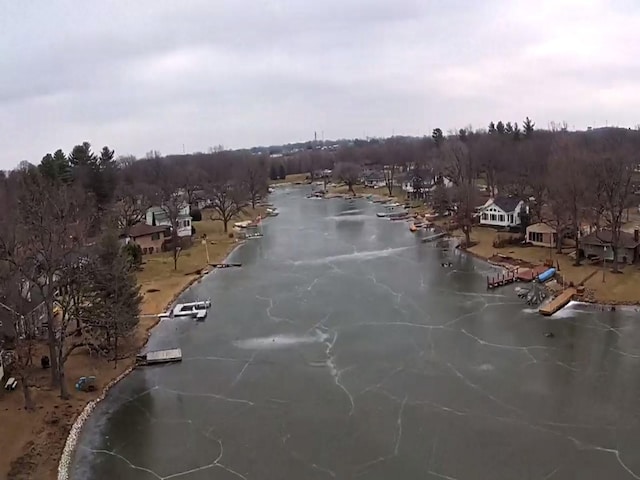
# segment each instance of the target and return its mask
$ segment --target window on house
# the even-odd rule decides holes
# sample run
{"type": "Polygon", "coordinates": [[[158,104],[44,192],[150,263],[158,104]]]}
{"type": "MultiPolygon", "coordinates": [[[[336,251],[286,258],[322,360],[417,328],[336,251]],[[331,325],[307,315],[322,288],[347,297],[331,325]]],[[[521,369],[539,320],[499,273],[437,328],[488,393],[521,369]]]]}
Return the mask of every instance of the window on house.
{"type": "Polygon", "coordinates": [[[505,215],[504,214],[500,214],[499,216],[498,214],[498,219],[500,222],[504,222],[505,218],[505,215]]]}
{"type": "Polygon", "coordinates": [[[143,249],[143,254],[147,254],[148,253],[148,249],[149,248],[145,247],[143,249]]]}
{"type": "Polygon", "coordinates": [[[497,215],[492,213],[490,216],[490,220],[495,222],[497,219],[497,215]]]}
{"type": "Polygon", "coordinates": [[[543,243],[544,241],[543,234],[539,232],[529,232],[529,236],[528,237],[530,242],[543,243]]]}
{"type": "Polygon", "coordinates": [[[488,220],[488,214],[486,213],[482,213],[482,220],[488,220]]]}
{"type": "Polygon", "coordinates": [[[160,239],[160,235],[159,233],[155,233],[151,235],[151,240],[154,241],[158,240],[160,239]]]}

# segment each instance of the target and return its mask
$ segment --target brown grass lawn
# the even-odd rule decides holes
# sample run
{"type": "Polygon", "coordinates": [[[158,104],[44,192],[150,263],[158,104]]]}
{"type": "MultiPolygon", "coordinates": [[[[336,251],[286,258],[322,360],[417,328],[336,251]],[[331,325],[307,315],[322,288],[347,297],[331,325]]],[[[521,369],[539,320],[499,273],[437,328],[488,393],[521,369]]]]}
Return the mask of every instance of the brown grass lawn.
{"type": "Polygon", "coordinates": [[[576,284],[583,282],[587,277],[592,276],[585,284],[588,290],[592,290],[596,301],[603,303],[640,303],[640,265],[626,265],[621,268],[622,274],[613,274],[610,270],[610,264],[606,267],[603,282],[602,265],[591,265],[586,262],[577,267],[573,265],[573,260],[567,255],[572,249],[564,249],[563,254],[557,254],[554,249],[539,247],[524,247],[509,245],[503,248],[497,249],[492,246],[497,232],[491,228],[475,227],[472,233],[472,241],[479,242],[468,250],[472,253],[483,258],[489,258],[496,254],[500,254],[523,260],[535,265],[543,265],[548,258],[553,259],[554,265],[558,262],[560,266],[560,272],[567,281],[576,284]]]}
{"type": "MultiPolygon", "coordinates": [[[[89,401],[97,397],[100,392],[88,393],[75,391],[74,384],[80,376],[95,375],[99,389],[118,376],[133,363],[135,355],[145,343],[150,329],[158,322],[156,317],[142,316],[135,336],[122,344],[122,351],[129,354],[129,358],[119,362],[116,369],[113,363],[102,358],[90,357],[86,351],[78,350],[68,358],[65,368],[71,399],[67,401],[61,401],[57,390],[49,387],[49,372],[34,367],[32,381],[32,395],[36,405],[36,412],[26,412],[23,408],[22,391],[6,392],[0,388],[0,478],[10,478],[14,480],[40,479],[47,480],[57,478],[58,461],[69,430],[77,415],[89,401]]],[[[171,252],[145,256],[143,268],[137,275],[143,296],[142,315],[162,313],[177,295],[191,283],[200,277],[200,273],[207,265],[205,248],[201,241],[202,234],[206,234],[211,263],[221,262],[238,243],[223,232],[222,223],[209,220],[210,211],[204,210],[203,221],[194,223],[196,234],[193,246],[182,252],[178,262],[178,269],[174,270],[171,252]]],[[[264,207],[243,214],[240,219],[252,219],[264,213],[264,207]]],[[[41,353],[33,356],[38,364],[41,353]]],[[[43,344],[42,353],[47,349],[43,344]]]]}

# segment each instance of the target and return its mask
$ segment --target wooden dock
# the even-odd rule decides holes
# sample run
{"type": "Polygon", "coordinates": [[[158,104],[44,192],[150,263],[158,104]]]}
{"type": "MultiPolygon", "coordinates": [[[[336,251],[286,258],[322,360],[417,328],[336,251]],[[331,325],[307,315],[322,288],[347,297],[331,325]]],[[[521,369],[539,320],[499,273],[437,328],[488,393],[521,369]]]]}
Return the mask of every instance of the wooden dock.
{"type": "Polygon", "coordinates": [[[513,283],[517,280],[517,276],[514,271],[510,271],[505,274],[498,274],[492,277],[487,275],[487,289],[492,289],[513,283]]]}
{"type": "Polygon", "coordinates": [[[182,361],[182,353],[180,348],[176,348],[172,349],[153,351],[143,354],[138,355],[136,358],[136,365],[143,366],[155,364],[177,362],[182,361]]]}
{"type": "Polygon", "coordinates": [[[564,307],[572,300],[574,296],[577,292],[575,288],[571,287],[572,288],[568,288],[555,297],[549,302],[539,308],[539,313],[545,316],[550,316],[552,315],[564,307]]]}

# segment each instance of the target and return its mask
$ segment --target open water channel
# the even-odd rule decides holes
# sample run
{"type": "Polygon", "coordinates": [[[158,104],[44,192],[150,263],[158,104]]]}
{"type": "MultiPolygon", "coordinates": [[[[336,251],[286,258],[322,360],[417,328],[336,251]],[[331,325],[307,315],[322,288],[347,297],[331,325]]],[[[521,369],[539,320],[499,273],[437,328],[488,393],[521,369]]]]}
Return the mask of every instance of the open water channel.
{"type": "Polygon", "coordinates": [[[272,197],[281,214],[264,222],[264,238],[250,241],[231,256],[244,267],[217,271],[185,293],[182,300],[213,300],[207,321],[164,320],[152,334],[150,348],[181,347],[185,359],[179,364],[138,369],[115,387],[97,408],[83,430],[72,467],[72,479],[200,480],[353,479],[491,480],[502,479],[640,479],[640,336],[636,312],[601,312],[574,303],[555,317],[545,318],[526,308],[510,286],[487,293],[484,280],[491,267],[466,255],[435,244],[422,244],[405,224],[375,217],[382,207],[360,200],[306,200],[304,188],[278,190],[272,197]],[[545,338],[544,331],[553,331],[555,338],[545,338]]]}

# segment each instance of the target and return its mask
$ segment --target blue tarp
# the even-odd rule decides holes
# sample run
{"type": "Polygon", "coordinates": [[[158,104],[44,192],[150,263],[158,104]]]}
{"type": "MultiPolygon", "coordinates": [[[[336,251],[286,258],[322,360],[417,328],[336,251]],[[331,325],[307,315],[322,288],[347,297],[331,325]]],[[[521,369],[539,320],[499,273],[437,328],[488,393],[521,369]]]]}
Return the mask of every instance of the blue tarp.
{"type": "Polygon", "coordinates": [[[556,272],[556,268],[550,268],[538,276],[538,281],[542,283],[545,282],[554,276],[556,272]]]}

